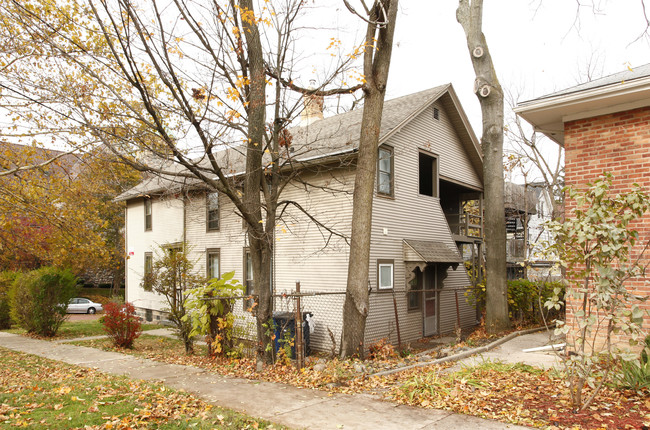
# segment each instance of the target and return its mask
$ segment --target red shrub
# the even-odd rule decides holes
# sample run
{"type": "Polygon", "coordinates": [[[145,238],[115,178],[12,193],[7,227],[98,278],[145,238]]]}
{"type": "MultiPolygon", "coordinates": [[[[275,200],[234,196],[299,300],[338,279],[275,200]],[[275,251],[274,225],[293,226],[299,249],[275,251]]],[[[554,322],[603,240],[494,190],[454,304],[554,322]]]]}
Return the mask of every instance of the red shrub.
{"type": "Polygon", "coordinates": [[[141,335],[141,324],[139,319],[135,314],[135,307],[130,303],[120,304],[122,303],[109,302],[104,306],[105,314],[103,318],[104,329],[112,340],[116,347],[131,348],[135,339],[141,335]]]}

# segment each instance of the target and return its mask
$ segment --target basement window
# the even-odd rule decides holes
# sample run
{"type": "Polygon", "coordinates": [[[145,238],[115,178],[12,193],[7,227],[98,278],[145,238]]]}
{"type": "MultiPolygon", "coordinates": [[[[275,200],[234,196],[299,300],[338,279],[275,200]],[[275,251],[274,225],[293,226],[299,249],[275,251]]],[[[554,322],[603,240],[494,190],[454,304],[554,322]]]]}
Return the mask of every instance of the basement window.
{"type": "Polygon", "coordinates": [[[420,152],[419,155],[419,194],[435,197],[438,197],[438,161],[436,157],[420,152]]]}

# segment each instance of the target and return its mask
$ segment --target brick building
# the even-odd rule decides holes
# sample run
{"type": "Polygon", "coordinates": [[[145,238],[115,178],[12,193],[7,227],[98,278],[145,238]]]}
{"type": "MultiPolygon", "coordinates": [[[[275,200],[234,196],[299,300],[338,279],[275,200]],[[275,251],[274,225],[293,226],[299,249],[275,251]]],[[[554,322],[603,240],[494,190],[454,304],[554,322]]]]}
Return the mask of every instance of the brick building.
{"type": "MultiPolygon", "coordinates": [[[[605,171],[610,172],[613,176],[612,192],[624,192],[630,190],[632,184],[637,183],[650,191],[650,64],[625,71],[573,87],[522,103],[515,109],[516,113],[533,125],[536,131],[543,133],[565,148],[565,184],[577,189],[584,189],[587,183],[596,179],[605,171]]],[[[640,222],[633,226],[639,233],[638,249],[634,250],[637,254],[650,237],[650,213],[646,215],[640,222]]],[[[627,287],[638,294],[648,297],[650,293],[649,278],[628,281],[627,287]]],[[[566,201],[566,212],[569,217],[575,206],[575,201],[566,201]]],[[[650,318],[646,312],[643,326],[647,335],[650,324],[650,318]]],[[[645,263],[650,263],[650,253],[646,252],[642,258],[645,263]]],[[[650,312],[650,300],[641,306],[650,312]]]]}

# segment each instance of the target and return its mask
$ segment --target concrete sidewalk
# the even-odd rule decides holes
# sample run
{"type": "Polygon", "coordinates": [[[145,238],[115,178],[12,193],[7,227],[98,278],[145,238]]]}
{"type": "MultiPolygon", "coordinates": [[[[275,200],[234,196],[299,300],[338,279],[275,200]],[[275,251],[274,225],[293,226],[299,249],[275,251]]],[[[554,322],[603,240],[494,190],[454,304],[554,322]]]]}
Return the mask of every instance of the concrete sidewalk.
{"type": "Polygon", "coordinates": [[[294,428],[325,429],[445,429],[467,428],[486,429],[522,429],[527,428],[440,410],[424,409],[389,403],[369,395],[356,395],[332,394],[315,390],[302,389],[282,384],[248,380],[217,375],[192,366],[167,364],[123,354],[84,347],[33,339],[0,331],[0,347],[31,354],[89,368],[96,368],[105,372],[144,380],[161,381],[168,386],[187,391],[215,405],[237,410],[254,417],[259,417],[294,428]]]}

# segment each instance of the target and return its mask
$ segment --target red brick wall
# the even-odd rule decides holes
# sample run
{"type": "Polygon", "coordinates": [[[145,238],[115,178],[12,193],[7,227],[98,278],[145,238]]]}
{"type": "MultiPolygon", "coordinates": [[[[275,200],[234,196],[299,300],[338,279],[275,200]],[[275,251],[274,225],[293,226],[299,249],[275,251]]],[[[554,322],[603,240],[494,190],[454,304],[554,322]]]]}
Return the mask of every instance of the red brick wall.
{"type": "MultiPolygon", "coordinates": [[[[585,187],[586,183],[594,180],[606,170],[613,174],[612,191],[623,192],[629,190],[632,183],[637,183],[650,192],[650,106],[628,111],[572,121],[565,123],[565,180],[567,185],[581,189],[585,187]]],[[[639,243],[645,244],[650,238],[650,214],[646,214],[642,221],[632,226],[639,232],[639,243]]],[[[633,280],[628,283],[628,288],[645,296],[650,296],[649,279],[633,280]]],[[[566,201],[567,217],[575,207],[575,201],[566,201]]],[[[650,334],[650,317],[645,316],[644,327],[645,332],[650,334]]],[[[647,264],[650,260],[650,251],[646,251],[644,258],[647,264]]],[[[646,310],[650,310],[650,300],[643,305],[646,310]]],[[[640,249],[636,249],[637,256],[640,249]]],[[[566,317],[570,321],[570,314],[566,317]]]]}

